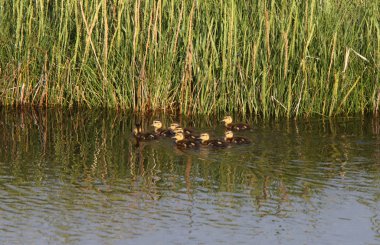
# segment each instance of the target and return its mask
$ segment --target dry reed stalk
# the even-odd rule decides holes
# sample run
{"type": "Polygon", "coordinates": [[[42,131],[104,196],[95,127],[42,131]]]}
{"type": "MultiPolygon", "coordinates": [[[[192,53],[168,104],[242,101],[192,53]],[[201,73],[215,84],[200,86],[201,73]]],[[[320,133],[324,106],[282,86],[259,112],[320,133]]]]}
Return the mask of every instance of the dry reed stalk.
{"type": "Polygon", "coordinates": [[[285,55],[284,60],[285,58],[284,65],[284,80],[286,80],[288,71],[288,48],[289,50],[288,44],[289,46],[288,41],[288,33],[286,32],[283,33],[284,42],[284,46],[285,52],[284,57],[285,55]]]}
{"type": "Polygon", "coordinates": [[[23,105],[24,103],[24,97],[25,87],[25,83],[23,83],[21,88],[20,99],[20,104],[23,105]]]}
{"type": "Polygon", "coordinates": [[[301,91],[300,89],[301,93],[300,91],[299,99],[296,106],[295,111],[295,115],[298,116],[300,105],[302,97],[302,93],[305,82],[305,80],[302,80],[301,91]]]}
{"type": "Polygon", "coordinates": [[[346,101],[349,96],[360,80],[360,77],[358,77],[354,83],[346,94],[339,106],[338,109],[338,110],[343,108],[343,104],[344,105],[346,101]]]}
{"type": "MultiPolygon", "coordinates": [[[[105,78],[107,78],[108,57],[108,31],[109,33],[108,27],[107,8],[107,0],[103,0],[102,3],[103,16],[104,28],[103,50],[103,66],[104,74],[105,78]]],[[[107,82],[107,79],[106,79],[105,79],[102,84],[103,88],[103,97],[104,95],[104,88],[105,84],[103,83],[107,82]]]]}
{"type": "MultiPolygon", "coordinates": [[[[95,21],[98,17],[98,13],[100,9],[101,5],[101,1],[98,5],[97,9],[91,28],[88,25],[87,19],[86,18],[85,13],[83,9],[82,1],[79,1],[79,2],[81,9],[82,17],[85,24],[86,29],[88,37],[89,38],[85,41],[88,42],[89,42],[93,52],[94,56],[96,60],[97,65],[100,71],[105,83],[109,83],[107,82],[107,78],[100,64],[99,59],[97,55],[95,47],[92,41],[91,34],[96,22],[95,21]]],[[[103,97],[104,95],[104,88],[103,90],[103,97]]]]}
{"type": "Polygon", "coordinates": [[[174,54],[177,52],[177,48],[178,38],[180,31],[181,24],[183,16],[184,7],[185,3],[185,1],[182,1],[181,9],[180,11],[178,23],[177,25],[177,29],[175,35],[174,42],[174,46],[172,50],[174,54]]]}
{"type": "Polygon", "coordinates": [[[268,59],[267,57],[268,66],[271,58],[270,43],[270,25],[269,14],[267,9],[265,9],[265,19],[266,41],[267,53],[268,59]]]}
{"type": "Polygon", "coordinates": [[[139,99],[138,108],[143,111],[145,111],[146,110],[145,97],[148,96],[146,90],[145,84],[146,76],[145,72],[146,60],[148,55],[150,43],[151,28],[153,20],[154,14],[154,8],[152,8],[150,15],[148,30],[147,42],[145,48],[145,53],[143,59],[142,65],[139,77],[139,84],[138,91],[137,95],[139,99]]]}
{"type": "Polygon", "coordinates": [[[330,116],[332,116],[335,108],[335,105],[337,101],[338,94],[339,80],[339,76],[337,73],[334,78],[334,82],[332,94],[332,98],[330,106],[329,115],[330,116]]]}
{"type": "MultiPolygon", "coordinates": [[[[186,54],[185,65],[181,83],[181,101],[184,102],[185,107],[183,109],[183,105],[181,105],[180,109],[180,113],[186,113],[189,107],[188,98],[187,98],[189,94],[188,88],[191,82],[192,78],[191,79],[192,73],[192,54],[193,50],[192,39],[192,25],[195,6],[196,1],[193,1],[193,2],[189,17],[188,39],[188,42],[186,54]]],[[[192,103],[191,101],[190,104],[192,103]]]]}
{"type": "Polygon", "coordinates": [[[346,50],[344,61],[344,64],[343,73],[345,73],[348,66],[350,51],[349,47],[348,49],[347,47],[346,50]]]}
{"type": "Polygon", "coordinates": [[[337,36],[337,32],[335,32],[334,35],[332,43],[331,53],[330,58],[330,62],[328,70],[327,79],[327,83],[330,80],[330,76],[332,68],[335,58],[335,52],[337,36]]]}
{"type": "Polygon", "coordinates": [[[40,99],[39,106],[43,106],[43,103],[45,99],[45,106],[47,106],[48,102],[48,67],[47,68],[48,56],[46,52],[45,54],[45,60],[43,69],[43,73],[41,78],[41,82],[44,88],[40,99]]]}
{"type": "MultiPolygon", "coordinates": [[[[136,56],[138,40],[140,28],[140,8],[141,0],[137,0],[135,3],[134,16],[134,26],[133,41],[132,52],[133,50],[131,62],[132,78],[134,79],[135,77],[136,63],[136,56]]],[[[135,80],[132,83],[132,95],[133,99],[132,103],[132,107],[135,111],[137,107],[138,109],[138,98],[139,94],[138,91],[136,92],[135,80]]],[[[137,86],[137,90],[139,90],[139,86],[137,86]]]]}
{"type": "Polygon", "coordinates": [[[86,62],[87,60],[88,55],[90,46],[92,42],[92,33],[95,26],[97,22],[98,18],[98,14],[100,9],[102,5],[101,2],[98,4],[92,21],[90,27],[88,24],[83,7],[83,3],[81,2],[84,0],[80,0],[79,3],[80,8],[83,22],[84,22],[87,35],[85,43],[84,53],[83,58],[83,62],[86,62]]]}
{"type": "Polygon", "coordinates": [[[380,101],[380,89],[378,89],[377,98],[375,109],[375,115],[377,118],[379,111],[380,107],[379,109],[380,101]]]}

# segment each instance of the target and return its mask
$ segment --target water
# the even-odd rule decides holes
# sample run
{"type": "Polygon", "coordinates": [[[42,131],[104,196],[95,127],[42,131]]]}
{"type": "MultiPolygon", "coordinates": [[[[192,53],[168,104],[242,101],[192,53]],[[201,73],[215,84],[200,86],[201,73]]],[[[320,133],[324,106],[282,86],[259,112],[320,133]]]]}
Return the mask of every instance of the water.
{"type": "MultiPolygon", "coordinates": [[[[240,134],[252,140],[253,144],[217,150],[204,149],[183,151],[176,148],[169,138],[136,146],[130,131],[137,116],[123,113],[92,111],[75,112],[54,110],[44,111],[7,111],[3,109],[0,114],[0,244],[150,244],[380,244],[380,128],[378,119],[357,117],[328,120],[316,119],[296,121],[263,122],[249,120],[256,126],[253,131],[240,134]]],[[[218,117],[189,119],[152,116],[143,119],[142,123],[146,129],[153,119],[160,118],[167,124],[175,120],[221,137],[224,133],[218,117]]]]}

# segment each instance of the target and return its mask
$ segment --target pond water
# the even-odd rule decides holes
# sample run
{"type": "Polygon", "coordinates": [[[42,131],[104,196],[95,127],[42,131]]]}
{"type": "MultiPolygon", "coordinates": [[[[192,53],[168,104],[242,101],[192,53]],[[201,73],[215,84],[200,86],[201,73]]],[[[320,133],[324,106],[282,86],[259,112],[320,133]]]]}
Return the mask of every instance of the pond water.
{"type": "Polygon", "coordinates": [[[175,147],[171,139],[165,138],[151,142],[142,143],[137,147],[131,133],[135,121],[141,121],[146,130],[152,130],[149,126],[153,119],[159,118],[167,125],[174,120],[199,131],[210,132],[213,137],[222,138],[223,127],[218,116],[185,118],[158,115],[143,118],[133,114],[98,111],[82,111],[38,110],[16,111],[1,109],[0,117],[0,244],[44,244],[48,243],[95,244],[317,244],[380,244],[380,119],[361,117],[327,119],[291,120],[263,122],[250,118],[244,119],[254,125],[254,130],[238,134],[250,139],[253,144],[217,149],[180,150],[175,147]]]}

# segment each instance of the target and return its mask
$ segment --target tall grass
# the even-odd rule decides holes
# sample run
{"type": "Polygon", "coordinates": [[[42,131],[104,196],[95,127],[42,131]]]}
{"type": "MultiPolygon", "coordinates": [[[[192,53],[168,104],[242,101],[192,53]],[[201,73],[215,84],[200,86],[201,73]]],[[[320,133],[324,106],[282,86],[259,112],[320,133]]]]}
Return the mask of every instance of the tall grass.
{"type": "Polygon", "coordinates": [[[268,117],[293,117],[319,114],[328,116],[379,111],[380,97],[380,46],[379,5],[372,0],[336,1],[328,0],[256,1],[219,0],[193,1],[157,0],[133,1],[79,0],[56,1],[50,0],[16,0],[0,2],[0,103],[4,105],[19,105],[30,104],[44,106],[58,105],[67,106],[108,107],[144,111],[160,109],[165,110],[178,110],[183,113],[210,113],[227,112],[253,113],[268,117]]]}

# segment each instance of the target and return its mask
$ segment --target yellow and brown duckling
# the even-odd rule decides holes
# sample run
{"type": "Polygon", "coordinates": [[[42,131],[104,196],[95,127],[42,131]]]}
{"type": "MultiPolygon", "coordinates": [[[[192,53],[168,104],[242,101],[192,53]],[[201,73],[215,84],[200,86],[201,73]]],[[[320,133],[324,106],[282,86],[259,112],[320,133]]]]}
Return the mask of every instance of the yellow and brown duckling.
{"type": "Polygon", "coordinates": [[[133,130],[133,135],[137,140],[142,141],[147,141],[157,139],[157,135],[153,133],[143,133],[141,127],[141,125],[136,124],[136,126],[133,130]]]}
{"type": "Polygon", "coordinates": [[[171,123],[169,129],[173,131],[173,133],[175,129],[181,126],[179,124],[174,122],[175,123],[171,123]]]}
{"type": "Polygon", "coordinates": [[[225,116],[223,120],[222,120],[225,124],[225,128],[228,130],[234,130],[239,131],[251,129],[251,128],[248,124],[240,123],[233,124],[232,121],[233,121],[231,116],[225,116]]]}
{"type": "Polygon", "coordinates": [[[197,142],[199,143],[200,141],[199,136],[194,135],[189,133],[184,133],[186,132],[183,128],[179,127],[178,127],[173,131],[176,133],[180,133],[184,134],[185,139],[191,140],[192,141],[197,142]]]}
{"type": "Polygon", "coordinates": [[[186,135],[184,136],[189,135],[193,134],[193,131],[189,129],[185,128],[183,128],[179,125],[181,124],[176,123],[172,123],[170,126],[170,129],[174,131],[176,128],[182,128],[183,132],[183,133],[186,135]]]}
{"type": "Polygon", "coordinates": [[[171,128],[167,129],[163,129],[162,126],[162,122],[158,120],[154,120],[152,126],[154,127],[154,131],[156,135],[164,136],[169,137],[171,137],[175,135],[174,131],[171,128]]]}
{"type": "Polygon", "coordinates": [[[229,130],[225,132],[225,139],[224,137],[225,142],[229,143],[240,144],[247,144],[252,143],[247,138],[241,137],[234,137],[233,132],[229,130]]]}
{"type": "Polygon", "coordinates": [[[171,137],[175,139],[176,146],[180,148],[194,148],[198,147],[198,144],[190,140],[186,139],[183,133],[176,133],[174,137],[171,137]]]}
{"type": "Polygon", "coordinates": [[[203,145],[215,147],[219,147],[222,148],[227,146],[225,142],[220,140],[214,139],[216,140],[210,140],[210,137],[208,133],[202,133],[199,138],[201,140],[201,144],[203,145]]]}

